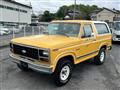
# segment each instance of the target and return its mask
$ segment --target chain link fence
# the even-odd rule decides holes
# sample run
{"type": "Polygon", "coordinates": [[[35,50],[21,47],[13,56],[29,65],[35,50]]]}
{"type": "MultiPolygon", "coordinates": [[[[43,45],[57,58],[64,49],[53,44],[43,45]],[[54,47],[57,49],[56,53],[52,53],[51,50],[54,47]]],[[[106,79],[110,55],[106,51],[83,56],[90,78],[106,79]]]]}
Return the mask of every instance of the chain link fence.
{"type": "Polygon", "coordinates": [[[46,26],[42,25],[40,26],[33,26],[19,27],[9,26],[11,27],[7,26],[9,27],[5,26],[7,27],[1,27],[0,30],[0,47],[2,47],[8,45],[11,39],[14,38],[26,36],[35,35],[44,34],[42,33],[46,32],[47,28],[46,30],[46,26]]]}
{"type": "Polygon", "coordinates": [[[39,35],[44,33],[45,32],[46,32],[47,25],[41,25],[39,26],[30,26],[20,27],[10,26],[0,27],[0,61],[3,60],[7,59],[8,57],[9,59],[9,52],[10,52],[9,48],[9,44],[11,40],[11,39],[21,37],[33,35],[39,35]]]}

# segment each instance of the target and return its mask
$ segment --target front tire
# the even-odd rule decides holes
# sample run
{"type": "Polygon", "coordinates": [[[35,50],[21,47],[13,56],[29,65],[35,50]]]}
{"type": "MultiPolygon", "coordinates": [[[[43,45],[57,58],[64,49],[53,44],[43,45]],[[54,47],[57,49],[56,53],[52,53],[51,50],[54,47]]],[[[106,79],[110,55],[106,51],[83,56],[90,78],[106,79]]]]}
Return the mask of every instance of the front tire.
{"type": "Polygon", "coordinates": [[[94,63],[98,65],[100,65],[104,63],[105,61],[106,56],[106,52],[105,48],[101,48],[98,55],[94,58],[94,63]]]}
{"type": "Polygon", "coordinates": [[[71,78],[73,65],[72,65],[71,61],[64,59],[63,59],[61,60],[60,61],[57,66],[54,74],[54,80],[56,85],[58,86],[62,86],[66,84],[66,82],[67,84],[70,79],[71,78]]]}

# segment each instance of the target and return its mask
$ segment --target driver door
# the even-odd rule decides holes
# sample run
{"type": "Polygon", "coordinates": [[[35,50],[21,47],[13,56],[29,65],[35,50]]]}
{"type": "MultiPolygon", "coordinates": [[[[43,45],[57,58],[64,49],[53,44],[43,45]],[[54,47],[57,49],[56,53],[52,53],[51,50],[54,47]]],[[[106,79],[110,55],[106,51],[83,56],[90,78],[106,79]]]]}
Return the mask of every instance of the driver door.
{"type": "Polygon", "coordinates": [[[98,51],[96,50],[97,48],[95,42],[96,44],[96,41],[94,37],[94,36],[91,35],[95,32],[94,31],[92,27],[92,24],[88,23],[89,24],[84,24],[82,28],[81,35],[80,45],[80,49],[77,55],[79,57],[77,58],[81,60],[80,61],[85,59],[89,57],[98,51]]]}

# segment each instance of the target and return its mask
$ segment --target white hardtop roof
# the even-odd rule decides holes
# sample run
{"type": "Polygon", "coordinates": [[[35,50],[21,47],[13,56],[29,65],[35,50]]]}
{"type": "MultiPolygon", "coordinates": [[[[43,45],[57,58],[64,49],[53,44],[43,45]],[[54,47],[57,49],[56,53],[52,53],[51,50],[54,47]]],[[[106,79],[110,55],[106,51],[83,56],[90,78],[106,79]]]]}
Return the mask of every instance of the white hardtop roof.
{"type": "Polygon", "coordinates": [[[93,21],[93,23],[105,23],[107,22],[101,21],[93,21]]]}

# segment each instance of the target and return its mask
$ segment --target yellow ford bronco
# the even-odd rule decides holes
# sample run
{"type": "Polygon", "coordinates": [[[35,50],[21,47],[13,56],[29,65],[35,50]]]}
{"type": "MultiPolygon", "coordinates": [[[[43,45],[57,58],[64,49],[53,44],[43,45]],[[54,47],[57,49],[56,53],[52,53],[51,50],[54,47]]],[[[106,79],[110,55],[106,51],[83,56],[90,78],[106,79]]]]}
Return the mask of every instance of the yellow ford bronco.
{"type": "Polygon", "coordinates": [[[11,54],[10,52],[10,57],[12,57],[12,61],[16,63],[19,68],[24,71],[31,69],[42,72],[52,74],[54,77],[55,83],[60,86],[64,85],[70,80],[72,73],[73,67],[74,65],[87,60],[91,58],[94,58],[94,62],[99,65],[103,64],[105,61],[106,51],[110,50],[112,45],[111,44],[111,38],[112,38],[110,30],[108,26],[105,22],[96,21],[78,20],[59,20],[57,21],[52,21],[48,26],[47,30],[48,30],[45,34],[41,35],[35,35],[18,38],[12,39],[10,44],[10,48],[11,54]]]}

